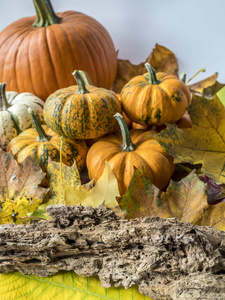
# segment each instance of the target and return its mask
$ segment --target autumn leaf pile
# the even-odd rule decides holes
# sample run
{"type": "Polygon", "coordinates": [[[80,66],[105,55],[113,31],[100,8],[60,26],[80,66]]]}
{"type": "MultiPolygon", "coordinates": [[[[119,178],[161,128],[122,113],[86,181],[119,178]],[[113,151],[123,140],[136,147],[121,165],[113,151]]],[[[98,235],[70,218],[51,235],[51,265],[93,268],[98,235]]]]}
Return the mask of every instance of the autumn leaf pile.
{"type": "MultiPolygon", "coordinates": [[[[19,165],[11,153],[0,150],[0,224],[11,223],[21,224],[49,218],[45,208],[49,205],[58,204],[91,206],[96,207],[100,206],[106,209],[112,209],[123,218],[129,219],[146,216],[155,215],[165,218],[175,217],[180,220],[203,226],[213,226],[221,230],[225,230],[225,189],[225,86],[217,81],[217,72],[210,77],[188,86],[192,93],[192,104],[187,110],[192,122],[192,128],[180,128],[175,124],[167,124],[166,128],[159,130],[155,137],[167,153],[173,156],[176,167],[174,174],[169,184],[164,190],[160,190],[149,181],[139,170],[134,168],[134,174],[126,193],[120,197],[117,181],[109,164],[106,161],[104,172],[94,186],[92,179],[88,177],[85,169],[81,174],[77,171],[76,162],[70,168],[62,163],[49,160],[47,170],[49,178],[49,184],[45,188],[40,186],[45,174],[40,167],[38,160],[34,153],[19,165]]],[[[175,55],[168,49],[157,44],[147,59],[156,70],[179,76],[178,64],[175,55]]],[[[68,293],[74,294],[72,282],[76,279],[76,283],[81,286],[88,285],[90,290],[93,289],[94,282],[100,284],[96,278],[90,279],[80,277],[70,272],[58,274],[50,279],[42,280],[41,285],[46,289],[57,281],[61,284],[65,280],[63,288],[68,293]]],[[[113,86],[114,91],[119,93],[124,85],[131,78],[145,72],[144,62],[133,66],[129,61],[118,59],[118,70],[116,79],[113,86]]],[[[1,275],[2,288],[0,288],[0,295],[5,293],[4,289],[11,280],[17,280],[32,285],[37,283],[39,279],[35,276],[27,276],[17,273],[10,275],[1,275]]],[[[123,289],[106,289],[100,288],[92,294],[100,297],[104,293],[123,293],[123,289]]],[[[134,286],[132,290],[133,296],[136,292],[138,299],[148,299],[148,297],[142,297],[134,286]]],[[[82,289],[78,291],[82,294],[82,289]]]]}

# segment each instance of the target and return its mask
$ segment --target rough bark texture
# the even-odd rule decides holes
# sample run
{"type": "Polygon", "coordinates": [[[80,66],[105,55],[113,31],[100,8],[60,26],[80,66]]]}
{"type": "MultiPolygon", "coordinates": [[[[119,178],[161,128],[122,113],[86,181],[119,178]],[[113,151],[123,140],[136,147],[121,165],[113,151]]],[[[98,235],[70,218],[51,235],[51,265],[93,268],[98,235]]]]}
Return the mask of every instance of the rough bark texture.
{"type": "Polygon", "coordinates": [[[52,219],[29,225],[20,225],[8,224],[0,226],[0,272],[5,273],[17,270],[25,274],[35,274],[43,277],[54,274],[60,270],[72,270],[82,276],[98,275],[103,287],[118,286],[130,287],[136,283],[140,292],[154,299],[214,299],[225,299],[225,233],[210,227],[204,227],[196,226],[173,219],[164,219],[157,217],[148,217],[131,220],[122,220],[111,211],[75,206],[54,205],[47,208],[52,219]]]}

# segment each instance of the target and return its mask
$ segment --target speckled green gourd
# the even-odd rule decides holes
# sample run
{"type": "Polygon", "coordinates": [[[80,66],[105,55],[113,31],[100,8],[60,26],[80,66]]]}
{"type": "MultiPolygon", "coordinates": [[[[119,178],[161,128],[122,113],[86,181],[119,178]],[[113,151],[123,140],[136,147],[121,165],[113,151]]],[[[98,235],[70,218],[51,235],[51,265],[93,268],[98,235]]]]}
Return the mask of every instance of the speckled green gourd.
{"type": "MultiPolygon", "coordinates": [[[[61,140],[59,135],[54,132],[48,127],[45,125],[41,125],[36,114],[30,108],[29,110],[34,127],[26,130],[21,133],[10,142],[7,149],[9,152],[9,149],[20,164],[25,158],[34,153],[36,153],[40,161],[40,165],[45,173],[47,172],[47,168],[49,157],[54,161],[60,161],[60,152],[61,140]]],[[[87,150],[87,146],[85,142],[81,140],[71,140],[65,137],[63,141],[62,152],[62,162],[69,166],[73,165],[76,160],[78,170],[81,171],[84,167],[86,158],[87,150]]]]}
{"type": "Polygon", "coordinates": [[[187,108],[190,105],[192,97],[191,93],[186,85],[176,77],[162,72],[156,73],[149,63],[144,64],[148,72],[143,75],[136,76],[129,81],[122,89],[120,96],[122,103],[123,110],[129,119],[133,122],[144,125],[163,125],[166,123],[173,123],[179,120],[184,114],[187,108]]]}
{"type": "Polygon", "coordinates": [[[86,85],[85,81],[84,81],[80,72],[76,70],[73,74],[78,84],[67,88],[61,89],[49,96],[45,103],[44,110],[44,117],[47,125],[57,133],[65,137],[79,139],[95,139],[112,132],[118,128],[117,122],[113,116],[117,112],[121,113],[121,103],[114,92],[103,88],[99,88],[92,85],[86,85]]]}

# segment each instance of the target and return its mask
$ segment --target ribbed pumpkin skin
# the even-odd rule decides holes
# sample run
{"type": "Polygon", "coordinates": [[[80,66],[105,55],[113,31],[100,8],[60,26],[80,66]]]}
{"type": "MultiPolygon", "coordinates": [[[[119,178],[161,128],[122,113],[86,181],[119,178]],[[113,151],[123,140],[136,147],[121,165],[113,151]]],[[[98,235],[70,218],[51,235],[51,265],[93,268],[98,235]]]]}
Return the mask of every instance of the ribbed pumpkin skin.
{"type": "Polygon", "coordinates": [[[8,89],[19,92],[30,92],[45,100],[52,93],[58,89],[74,84],[71,74],[75,69],[80,69],[87,71],[94,85],[106,88],[110,88],[116,76],[117,64],[117,56],[113,42],[109,34],[101,24],[92,18],[84,14],[73,11],[67,11],[56,15],[62,18],[59,24],[55,24],[45,27],[38,28],[32,27],[35,17],[27,17],[14,22],[4,29],[0,34],[0,82],[7,82],[8,89]]]}
{"type": "MultiPolygon", "coordinates": [[[[36,151],[36,153],[40,161],[40,164],[45,173],[47,169],[48,159],[50,157],[55,161],[60,161],[60,147],[61,141],[60,136],[55,133],[49,128],[45,125],[42,126],[47,135],[51,136],[51,140],[44,142],[37,142],[38,133],[33,127],[24,131],[19,135],[10,141],[7,150],[10,150],[19,163],[20,163],[27,157],[36,151]]],[[[76,159],[77,166],[79,171],[80,171],[84,168],[87,151],[87,146],[85,142],[79,140],[75,141],[71,140],[65,138],[63,142],[62,155],[62,162],[69,166],[73,165],[73,164],[76,159]]]]}
{"type": "Polygon", "coordinates": [[[151,135],[157,132],[151,131],[145,132],[141,130],[134,130],[136,129],[130,131],[130,135],[133,143],[137,148],[133,151],[129,152],[121,150],[121,146],[123,142],[122,137],[119,133],[114,135],[109,135],[102,138],[90,147],[87,156],[86,164],[88,170],[89,178],[94,180],[95,183],[102,174],[104,169],[105,161],[108,161],[118,181],[119,191],[121,195],[125,194],[134,172],[134,166],[146,176],[150,179],[152,183],[156,185],[159,189],[163,189],[168,183],[173,173],[174,169],[173,158],[166,153],[164,151],[158,142],[151,135]]]}
{"type": "Polygon", "coordinates": [[[9,105],[7,109],[0,111],[0,146],[5,150],[9,142],[15,137],[22,131],[27,129],[31,127],[32,123],[28,112],[27,107],[31,107],[39,116],[41,121],[43,121],[43,111],[44,103],[41,99],[34,95],[30,93],[21,93],[19,94],[15,92],[11,91],[12,92],[6,92],[6,98],[9,105]]]}
{"type": "Polygon", "coordinates": [[[44,117],[47,125],[58,134],[69,138],[80,139],[95,139],[112,132],[118,128],[118,124],[114,117],[113,117],[116,112],[121,112],[121,103],[117,97],[116,94],[111,91],[102,88],[98,88],[90,85],[85,86],[90,93],[82,94],[74,94],[78,89],[77,85],[59,90],[49,96],[45,103],[44,110],[44,117]]]}
{"type": "Polygon", "coordinates": [[[174,76],[160,72],[155,74],[160,83],[158,84],[149,84],[149,73],[145,73],[144,75],[140,75],[133,78],[125,85],[120,94],[122,103],[122,107],[128,118],[134,122],[144,125],[162,125],[166,123],[173,123],[179,120],[184,114],[191,101],[191,93],[184,83],[174,76]]]}

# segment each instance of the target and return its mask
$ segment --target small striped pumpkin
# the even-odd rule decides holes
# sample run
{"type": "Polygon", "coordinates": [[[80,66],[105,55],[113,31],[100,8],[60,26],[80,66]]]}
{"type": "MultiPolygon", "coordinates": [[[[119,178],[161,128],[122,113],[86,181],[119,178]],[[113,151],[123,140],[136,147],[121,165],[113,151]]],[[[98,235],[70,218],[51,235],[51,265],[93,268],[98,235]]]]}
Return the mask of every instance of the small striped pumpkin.
{"type": "Polygon", "coordinates": [[[78,84],[67,88],[61,89],[49,96],[45,103],[44,110],[44,117],[47,125],[55,132],[62,136],[74,139],[95,139],[112,132],[118,128],[118,124],[114,117],[114,113],[121,112],[121,103],[120,101],[114,92],[103,88],[99,88],[92,85],[86,85],[80,71],[76,70],[73,74],[78,84]]]}

